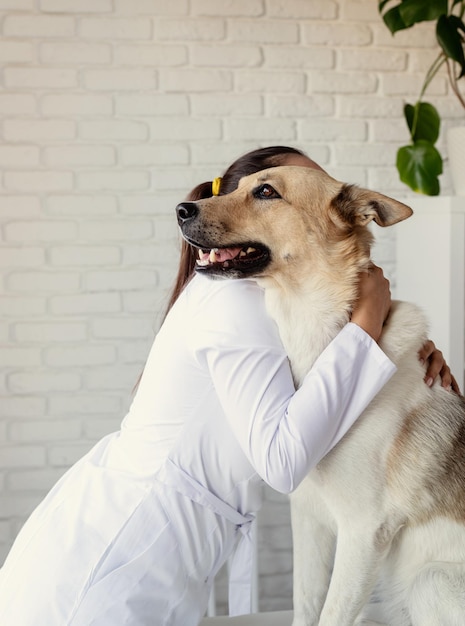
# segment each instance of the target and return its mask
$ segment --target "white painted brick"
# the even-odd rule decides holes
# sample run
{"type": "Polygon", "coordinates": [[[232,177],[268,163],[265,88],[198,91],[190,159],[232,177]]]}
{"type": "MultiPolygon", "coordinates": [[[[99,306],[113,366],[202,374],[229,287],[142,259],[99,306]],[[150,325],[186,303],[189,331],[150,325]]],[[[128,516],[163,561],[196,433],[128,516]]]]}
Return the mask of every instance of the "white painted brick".
{"type": "Polygon", "coordinates": [[[100,13],[111,12],[112,8],[112,4],[111,0],[81,0],[77,3],[73,0],[40,0],[40,10],[44,12],[75,13],[100,13]]]}
{"type": "Polygon", "coordinates": [[[329,69],[334,67],[336,58],[335,51],[329,48],[315,47],[314,48],[297,46],[286,46],[285,48],[276,46],[264,46],[263,49],[265,62],[264,66],[268,68],[288,68],[329,69]]]}
{"type": "Polygon", "coordinates": [[[93,116],[92,117],[104,116],[108,118],[111,116],[113,106],[111,96],[106,95],[84,94],[45,94],[40,102],[40,107],[43,115],[57,117],[63,116],[70,117],[93,116]]]}
{"type": "Polygon", "coordinates": [[[74,295],[55,296],[50,299],[50,310],[55,315],[74,315],[108,313],[117,312],[121,310],[121,299],[120,294],[112,293],[104,293],[84,294],[74,295]]]}
{"type": "Polygon", "coordinates": [[[104,90],[120,90],[127,91],[156,89],[156,70],[136,69],[122,69],[92,70],[83,71],[83,77],[84,85],[86,89],[99,91],[104,90]]]}
{"type": "Polygon", "coordinates": [[[85,288],[89,291],[97,291],[101,292],[108,291],[128,291],[144,289],[156,286],[156,277],[155,272],[138,269],[133,271],[129,270],[111,271],[100,271],[88,272],[85,277],[85,288]]]}
{"type": "Polygon", "coordinates": [[[340,99],[340,106],[339,104],[340,115],[345,118],[350,117],[358,117],[366,119],[372,118],[376,119],[393,118],[391,117],[399,118],[404,104],[400,98],[389,98],[376,95],[368,95],[355,96],[349,94],[340,99]]]}
{"type": "Polygon", "coordinates": [[[1,448],[0,459],[0,468],[33,467],[44,467],[46,459],[45,450],[43,446],[15,446],[9,445],[9,446],[1,448]]]}
{"type": "Polygon", "coordinates": [[[233,77],[230,71],[214,69],[184,69],[171,70],[161,69],[159,73],[160,89],[163,91],[184,92],[203,92],[207,91],[222,92],[233,91],[233,77]]]}
{"type": "Polygon", "coordinates": [[[37,469],[33,471],[10,471],[8,475],[7,485],[9,490],[14,492],[35,491],[48,492],[51,487],[59,480],[63,473],[63,469],[58,469],[54,470],[50,469],[37,469]]]}
{"type": "Polygon", "coordinates": [[[54,367],[61,367],[65,368],[74,367],[83,367],[105,365],[114,363],[116,359],[116,350],[114,346],[106,345],[97,345],[86,344],[79,346],[74,345],[67,347],[53,347],[45,351],[45,364],[54,367]]]}
{"type": "Polygon", "coordinates": [[[333,96],[329,95],[314,95],[310,96],[304,95],[287,96],[281,95],[271,95],[268,99],[267,113],[271,116],[286,117],[326,117],[331,118],[335,110],[335,100],[333,96]]]}
{"type": "Polygon", "coordinates": [[[145,363],[151,346],[151,342],[147,340],[145,341],[138,341],[132,340],[131,342],[121,343],[119,344],[118,353],[118,362],[129,364],[137,364],[140,366],[145,363]]]}
{"type": "Polygon", "coordinates": [[[85,38],[95,38],[101,40],[109,39],[110,40],[128,39],[135,40],[142,40],[151,38],[152,34],[152,26],[150,20],[143,18],[110,18],[112,17],[104,18],[85,17],[80,20],[79,29],[79,35],[85,38]]]}
{"type": "Polygon", "coordinates": [[[220,120],[188,117],[178,119],[165,117],[158,119],[150,120],[149,123],[152,138],[157,141],[178,140],[186,141],[191,140],[197,140],[220,139],[222,135],[222,125],[220,120]]]}
{"type": "Polygon", "coordinates": [[[133,220],[129,222],[123,219],[109,219],[107,220],[90,220],[86,221],[81,224],[81,236],[84,240],[101,242],[106,241],[119,241],[126,242],[132,240],[144,240],[152,238],[153,234],[153,222],[148,220],[133,220]]]}
{"type": "Polygon", "coordinates": [[[108,195],[81,195],[76,194],[72,195],[54,195],[47,198],[46,204],[47,212],[53,215],[72,216],[77,216],[82,217],[88,215],[96,216],[105,215],[110,215],[116,212],[117,208],[116,198],[108,195]]]}
{"type": "Polygon", "coordinates": [[[41,213],[40,202],[38,198],[34,196],[12,195],[0,195],[0,213],[3,219],[13,217],[16,219],[40,217],[41,213]]]}
{"type": "MultiPolygon", "coordinates": [[[[146,145],[141,145],[125,146],[120,149],[120,155],[121,163],[128,166],[139,165],[155,166],[159,164],[173,164],[186,165],[189,161],[189,152],[187,146],[174,144],[161,144],[157,142],[156,144],[146,145]]],[[[0,163],[1,161],[1,151],[0,153],[0,163]]]]}
{"type": "Polygon", "coordinates": [[[99,267],[120,265],[121,261],[121,250],[115,246],[54,246],[49,250],[50,264],[58,266],[76,266],[80,267],[93,266],[99,267]]]}
{"type": "Polygon", "coordinates": [[[257,141],[292,141],[296,139],[296,130],[295,121],[281,118],[275,119],[240,119],[238,118],[225,121],[225,137],[233,139],[244,138],[253,139],[257,141]]]}
{"type": "Polygon", "coordinates": [[[373,41],[373,35],[371,27],[366,24],[350,24],[338,22],[328,23],[314,22],[310,22],[302,25],[304,40],[305,43],[313,45],[317,44],[321,44],[340,47],[348,45],[353,46],[367,46],[373,41]]]}
{"type": "Polygon", "coordinates": [[[143,190],[148,188],[150,184],[150,177],[148,173],[143,171],[111,170],[105,171],[97,171],[81,172],[77,174],[77,187],[84,190],[115,191],[143,190]]]}
{"type": "Polygon", "coordinates": [[[31,343],[31,344],[40,343],[48,344],[53,343],[85,341],[87,334],[87,325],[83,322],[75,322],[77,323],[55,321],[52,323],[41,322],[29,323],[19,323],[14,325],[13,333],[15,338],[18,342],[31,343]]]}
{"type": "Polygon", "coordinates": [[[340,69],[355,70],[359,70],[397,71],[401,71],[405,69],[407,65],[407,55],[405,51],[379,50],[373,50],[371,47],[358,50],[346,49],[340,53],[340,69]]]}
{"type": "MultiPolygon", "coordinates": [[[[78,166],[110,166],[116,163],[116,159],[115,148],[108,146],[82,145],[73,145],[71,146],[63,146],[49,147],[44,150],[44,163],[52,167],[62,167],[66,168],[78,166]]],[[[1,159],[1,151],[0,153],[0,161],[1,159]]]]}
{"type": "Polygon", "coordinates": [[[94,320],[92,327],[92,335],[98,338],[111,338],[119,341],[125,339],[130,339],[153,338],[154,334],[152,324],[145,320],[141,319],[136,322],[131,318],[113,318],[102,318],[94,320]]]}
{"type": "Polygon", "coordinates": [[[0,315],[3,317],[11,317],[17,319],[25,315],[26,311],[28,317],[43,315],[46,310],[46,299],[43,297],[30,296],[32,297],[17,296],[13,297],[5,296],[0,297],[0,315]]]}
{"type": "Polygon", "coordinates": [[[76,126],[74,122],[66,120],[37,120],[13,119],[4,121],[4,135],[6,140],[13,141],[26,141],[30,142],[35,141],[66,140],[73,139],[76,134],[76,126]]]}
{"type": "Polygon", "coordinates": [[[108,434],[116,431],[120,427],[121,417],[113,417],[115,418],[98,419],[92,418],[94,419],[85,420],[83,427],[85,436],[89,439],[94,440],[98,440],[108,434]]]}
{"type": "Polygon", "coordinates": [[[98,393],[90,394],[86,391],[83,395],[76,394],[70,395],[60,395],[61,392],[53,395],[50,399],[49,404],[49,411],[50,415],[69,415],[73,416],[81,414],[88,416],[96,414],[118,414],[122,411],[120,398],[114,395],[102,395],[98,393]]]}
{"type": "Polygon", "coordinates": [[[2,64],[17,63],[31,63],[35,58],[35,52],[32,43],[28,42],[9,40],[11,41],[0,41],[0,59],[2,60],[2,64]]]}
{"type": "MultiPolygon", "coordinates": [[[[382,78],[382,90],[384,95],[391,96],[398,96],[399,95],[411,97],[415,101],[418,97],[424,78],[422,74],[402,74],[395,73],[391,74],[384,74],[382,78]]],[[[429,86],[428,93],[430,100],[432,95],[445,94],[447,90],[446,81],[444,77],[440,76],[436,76],[434,81],[429,86]]]]}
{"type": "Polygon", "coordinates": [[[137,15],[142,14],[147,14],[151,16],[156,15],[187,15],[189,12],[189,7],[188,0],[177,0],[174,2],[171,0],[114,0],[115,12],[117,13],[137,15]]]}
{"type": "Polygon", "coordinates": [[[37,146],[27,145],[17,146],[4,144],[0,146],[0,167],[4,169],[30,168],[39,165],[39,150],[37,146]]]}
{"type": "MultiPolygon", "coordinates": [[[[192,164],[210,165],[210,171],[208,176],[205,176],[205,180],[211,180],[222,173],[224,169],[238,157],[251,149],[255,149],[256,145],[255,141],[249,143],[238,137],[223,142],[214,141],[196,142],[192,144],[191,149],[192,164]]],[[[178,193],[171,202],[169,215],[174,218],[174,208],[181,198],[178,193]]],[[[203,182],[200,177],[198,182],[203,182]]],[[[184,195],[187,195],[187,191],[184,195]]]]}
{"type": "Polygon", "coordinates": [[[6,268],[33,267],[38,267],[45,264],[45,249],[38,247],[7,247],[3,244],[0,250],[0,267],[6,268]]]}
{"type": "Polygon", "coordinates": [[[314,93],[332,93],[336,94],[357,93],[372,93],[376,91],[377,87],[377,75],[364,72],[359,73],[355,72],[350,73],[346,72],[313,72],[309,78],[310,85],[309,90],[314,93]]]}
{"type": "Polygon", "coordinates": [[[0,10],[9,10],[20,11],[33,10],[35,4],[35,0],[0,0],[0,10]]]}
{"type": "Polygon", "coordinates": [[[122,120],[110,120],[101,121],[83,121],[79,123],[79,136],[86,140],[144,140],[148,138],[148,127],[146,123],[122,120]]]}
{"type": "Polygon", "coordinates": [[[383,142],[396,142],[397,147],[410,141],[406,123],[403,119],[385,119],[383,120],[374,120],[371,124],[373,141],[378,143],[383,142]]]}
{"type": "Polygon", "coordinates": [[[267,14],[271,17],[277,17],[289,19],[293,18],[297,20],[302,19],[334,19],[338,13],[338,2],[331,0],[312,0],[312,3],[307,0],[294,0],[290,2],[287,0],[267,0],[267,14]]]}
{"type": "Polygon", "coordinates": [[[155,68],[163,66],[172,66],[185,65],[188,60],[188,50],[186,46],[180,45],[156,45],[152,43],[148,44],[138,45],[121,44],[114,47],[115,63],[120,66],[130,65],[141,66],[150,66],[155,68]]]}
{"type": "Polygon", "coordinates": [[[139,116],[150,116],[154,118],[160,116],[170,116],[177,115],[181,117],[187,115],[189,111],[189,102],[187,94],[116,94],[115,99],[116,113],[120,115],[139,116]]]}
{"type": "Polygon", "coordinates": [[[116,367],[98,368],[93,368],[91,375],[85,374],[85,383],[88,390],[120,390],[125,389],[130,393],[138,379],[141,372],[141,364],[132,365],[127,364],[116,367]]]}
{"type": "Polygon", "coordinates": [[[224,39],[226,32],[225,24],[224,20],[216,18],[205,18],[200,20],[188,19],[179,19],[161,18],[155,21],[154,30],[154,38],[158,41],[167,40],[187,42],[192,41],[216,41],[224,39]]]}
{"type": "Polygon", "coordinates": [[[0,114],[3,118],[7,116],[11,117],[14,116],[29,116],[35,114],[36,110],[36,99],[33,94],[19,93],[0,93],[0,114]]]}
{"type": "MultiPolygon", "coordinates": [[[[157,198],[155,198],[153,194],[150,193],[145,195],[136,195],[132,194],[127,196],[121,195],[119,198],[120,212],[133,215],[147,215],[154,216],[157,210],[156,202],[157,198]]],[[[170,202],[172,196],[166,195],[166,202],[170,202]]],[[[177,198],[172,201],[176,202],[177,198]]],[[[162,201],[165,201],[164,197],[162,201]]]]}
{"type": "Polygon", "coordinates": [[[30,396],[10,396],[10,395],[2,398],[0,409],[0,414],[4,417],[12,418],[13,417],[35,417],[44,415],[47,404],[45,398],[30,396]]]}
{"type": "Polygon", "coordinates": [[[33,37],[55,37],[64,38],[73,37],[75,33],[75,22],[72,17],[58,16],[51,16],[36,14],[34,15],[7,15],[4,20],[3,27],[3,32],[5,36],[33,37]]]}
{"type": "Polygon", "coordinates": [[[8,495],[8,494],[0,498],[0,509],[5,517],[12,519],[20,517],[25,521],[25,517],[29,516],[39,503],[42,497],[38,495],[34,496],[19,494],[15,493],[14,496],[8,495]]]}
{"type": "Polygon", "coordinates": [[[76,223],[69,221],[57,221],[39,222],[31,221],[29,222],[14,222],[7,224],[4,228],[5,237],[7,241],[22,242],[53,241],[72,240],[76,238],[77,230],[76,223]]]}
{"type": "Polygon", "coordinates": [[[236,19],[228,22],[228,26],[227,33],[229,38],[237,42],[269,43],[276,44],[294,44],[299,42],[299,27],[298,22],[261,19],[257,20],[248,20],[236,19]]]}
{"type": "Polygon", "coordinates": [[[231,17],[242,16],[262,16],[264,8],[262,0],[224,0],[220,3],[215,0],[192,0],[192,11],[193,15],[206,16],[227,16],[231,17]]]}
{"type": "Polygon", "coordinates": [[[372,2],[372,0],[346,0],[340,4],[340,15],[343,20],[360,22],[361,21],[376,22],[381,19],[380,15],[378,11],[377,3],[372,2]]]}
{"type": "Polygon", "coordinates": [[[47,443],[62,440],[74,440],[79,438],[81,434],[81,424],[80,420],[48,420],[18,421],[18,420],[10,425],[9,432],[9,436],[12,441],[17,443],[22,442],[43,442],[47,443]]]}
{"type": "Polygon", "coordinates": [[[228,68],[233,67],[241,68],[248,67],[258,67],[262,62],[262,55],[260,47],[255,45],[240,45],[226,44],[222,45],[214,44],[196,44],[191,47],[191,59],[196,66],[211,66],[228,68]]]}
{"type": "Polygon", "coordinates": [[[75,463],[89,451],[94,442],[88,442],[88,443],[65,445],[55,445],[48,450],[47,458],[48,462],[51,467],[68,467],[75,463]]]}
{"type": "Polygon", "coordinates": [[[249,115],[252,116],[260,116],[263,112],[264,107],[262,95],[253,94],[228,94],[227,99],[218,98],[217,94],[200,94],[196,93],[191,95],[190,99],[193,115],[200,116],[239,116],[249,115]]]}
{"type": "Polygon", "coordinates": [[[9,347],[5,346],[0,352],[0,366],[9,368],[16,367],[38,367],[41,363],[41,351],[37,348],[31,348],[9,347]]]}
{"type": "Polygon", "coordinates": [[[299,135],[303,140],[333,142],[352,140],[363,141],[367,139],[368,135],[367,123],[360,120],[351,120],[350,125],[344,120],[318,120],[302,120],[300,124],[300,131],[299,135]]]}
{"type": "MultiPolygon", "coordinates": [[[[437,50],[436,47],[431,50],[418,49],[420,50],[409,49],[407,53],[409,63],[408,70],[414,72],[420,72],[426,74],[426,72],[437,58],[437,50]]],[[[439,72],[438,75],[447,75],[447,69],[443,67],[439,72]]]]}
{"type": "Polygon", "coordinates": [[[8,388],[12,393],[25,394],[30,394],[45,393],[57,391],[63,392],[67,391],[72,392],[81,388],[81,379],[79,374],[71,372],[43,372],[36,369],[33,373],[25,372],[20,372],[14,373],[8,376],[8,388]]]}
{"type": "Polygon", "coordinates": [[[173,190],[177,191],[184,196],[189,190],[194,188],[201,181],[212,180],[212,175],[211,168],[189,168],[180,174],[179,168],[167,168],[158,167],[152,171],[152,186],[157,192],[162,191],[173,190]]]}
{"type": "Polygon", "coordinates": [[[36,89],[49,88],[66,89],[76,87],[78,82],[77,71],[72,69],[56,69],[41,67],[8,67],[4,69],[4,82],[6,87],[36,89]]]}
{"type": "Polygon", "coordinates": [[[360,165],[371,165],[376,162],[379,166],[395,163],[395,156],[398,148],[394,145],[382,143],[373,144],[361,143],[354,144],[336,145],[335,150],[338,161],[341,165],[353,163],[355,152],[357,155],[357,163],[360,165]]]}
{"type": "Polygon", "coordinates": [[[153,290],[149,292],[144,292],[124,293],[122,298],[123,304],[123,310],[128,313],[147,313],[154,316],[157,309],[157,305],[159,305],[158,298],[159,297],[153,290]]]}
{"type": "Polygon", "coordinates": [[[418,24],[412,29],[407,29],[396,32],[393,37],[390,32],[381,20],[370,26],[374,35],[374,43],[378,46],[382,46],[408,48],[424,48],[430,50],[437,45],[435,35],[435,31],[428,22],[418,24]]]}
{"type": "Polygon", "coordinates": [[[301,72],[277,71],[261,71],[242,71],[236,75],[236,84],[239,92],[277,93],[275,92],[301,94],[305,92],[306,86],[306,76],[301,72]]]}
{"type": "Polygon", "coordinates": [[[41,44],[39,50],[40,58],[44,63],[52,65],[75,64],[96,64],[100,65],[110,63],[112,59],[112,52],[109,44],[91,43],[69,43],[47,42],[41,44]]]}
{"type": "Polygon", "coordinates": [[[53,272],[13,272],[7,278],[6,285],[8,290],[12,292],[53,292],[73,292],[79,290],[80,281],[80,277],[78,273],[62,272],[63,273],[53,272]]]}

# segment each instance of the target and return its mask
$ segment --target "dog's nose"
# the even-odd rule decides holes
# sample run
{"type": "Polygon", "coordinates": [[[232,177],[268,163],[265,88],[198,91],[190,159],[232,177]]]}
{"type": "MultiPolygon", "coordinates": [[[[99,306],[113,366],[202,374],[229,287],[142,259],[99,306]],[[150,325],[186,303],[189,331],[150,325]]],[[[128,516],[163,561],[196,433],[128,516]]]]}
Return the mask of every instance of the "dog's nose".
{"type": "Polygon", "coordinates": [[[193,218],[197,215],[199,211],[196,202],[184,202],[179,204],[176,208],[177,219],[179,224],[180,225],[193,218]]]}

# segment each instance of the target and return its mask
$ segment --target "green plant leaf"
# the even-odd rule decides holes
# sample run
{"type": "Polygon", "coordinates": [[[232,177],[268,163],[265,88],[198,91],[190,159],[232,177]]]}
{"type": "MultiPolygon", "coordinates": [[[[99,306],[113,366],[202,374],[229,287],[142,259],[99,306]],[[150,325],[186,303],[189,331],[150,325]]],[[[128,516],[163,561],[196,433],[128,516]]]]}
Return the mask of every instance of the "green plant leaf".
{"type": "Polygon", "coordinates": [[[385,23],[393,35],[398,30],[409,28],[418,22],[436,20],[439,16],[448,12],[447,0],[403,0],[395,6],[383,12],[390,0],[382,0],[378,5],[378,9],[382,16],[385,23]]]}
{"type": "Polygon", "coordinates": [[[437,21],[436,34],[437,39],[446,56],[457,62],[461,68],[460,78],[465,75],[465,60],[463,36],[462,37],[459,31],[465,32],[465,26],[462,20],[458,17],[454,15],[447,16],[442,14],[437,21]]]}
{"type": "Polygon", "coordinates": [[[420,140],[411,145],[403,146],[398,150],[396,164],[400,177],[401,181],[408,185],[414,192],[430,195],[438,195],[440,191],[439,176],[442,172],[442,157],[434,146],[429,142],[425,140],[420,140]]]}
{"type": "Polygon", "coordinates": [[[400,6],[400,11],[402,18],[408,27],[419,22],[435,20],[443,14],[447,14],[448,10],[448,5],[447,0],[403,0],[400,6]]]}
{"type": "Polygon", "coordinates": [[[429,103],[423,102],[417,102],[414,106],[410,104],[404,105],[404,114],[413,142],[420,140],[425,140],[433,144],[438,140],[440,129],[440,117],[436,108],[429,103]]]}

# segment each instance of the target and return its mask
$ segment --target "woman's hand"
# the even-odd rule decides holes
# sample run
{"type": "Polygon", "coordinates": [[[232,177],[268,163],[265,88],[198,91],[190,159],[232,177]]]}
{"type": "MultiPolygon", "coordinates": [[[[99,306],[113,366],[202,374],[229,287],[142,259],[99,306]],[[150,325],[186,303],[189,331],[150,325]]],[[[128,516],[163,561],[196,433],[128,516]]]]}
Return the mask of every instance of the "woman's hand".
{"type": "Polygon", "coordinates": [[[391,297],[389,281],[384,277],[382,269],[376,265],[372,265],[368,272],[360,272],[359,289],[358,298],[354,306],[350,321],[360,326],[364,330],[376,341],[378,341],[382,331],[383,325],[389,313],[391,305],[391,297]]]}
{"type": "Polygon", "coordinates": [[[425,382],[428,386],[432,386],[435,379],[438,375],[441,377],[441,385],[445,388],[460,394],[460,389],[445,360],[441,351],[437,349],[433,341],[428,340],[418,353],[419,359],[422,364],[426,362],[427,368],[426,373],[424,378],[425,382]]]}

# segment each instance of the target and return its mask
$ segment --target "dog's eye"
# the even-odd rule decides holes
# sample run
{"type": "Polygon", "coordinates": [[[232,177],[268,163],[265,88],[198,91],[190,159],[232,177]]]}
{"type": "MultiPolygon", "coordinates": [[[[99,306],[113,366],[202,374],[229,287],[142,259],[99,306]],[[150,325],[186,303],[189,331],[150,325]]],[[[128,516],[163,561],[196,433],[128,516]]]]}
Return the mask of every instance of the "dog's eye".
{"type": "Polygon", "coordinates": [[[271,186],[267,184],[263,184],[258,187],[254,190],[253,194],[255,198],[264,199],[277,199],[281,198],[277,191],[271,186]]]}

